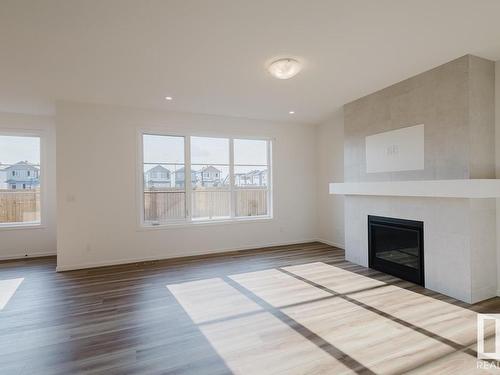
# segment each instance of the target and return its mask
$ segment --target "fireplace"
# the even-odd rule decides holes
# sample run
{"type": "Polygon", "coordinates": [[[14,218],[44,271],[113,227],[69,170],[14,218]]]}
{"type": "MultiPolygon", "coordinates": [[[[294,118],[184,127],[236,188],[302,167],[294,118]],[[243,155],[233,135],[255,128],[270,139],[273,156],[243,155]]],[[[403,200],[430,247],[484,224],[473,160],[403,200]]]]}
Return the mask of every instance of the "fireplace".
{"type": "Polygon", "coordinates": [[[424,286],[424,253],[423,230],[423,222],[393,218],[374,216],[368,215],[368,237],[369,267],[424,286]]]}

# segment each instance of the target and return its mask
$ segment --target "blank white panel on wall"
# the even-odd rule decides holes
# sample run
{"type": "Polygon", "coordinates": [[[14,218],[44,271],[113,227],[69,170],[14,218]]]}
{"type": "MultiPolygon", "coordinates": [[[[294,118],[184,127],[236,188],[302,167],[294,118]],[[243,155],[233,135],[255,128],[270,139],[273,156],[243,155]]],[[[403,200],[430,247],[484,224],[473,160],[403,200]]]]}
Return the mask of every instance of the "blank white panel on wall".
{"type": "Polygon", "coordinates": [[[419,170],[424,170],[424,125],[422,124],[382,133],[366,137],[366,159],[367,173],[388,172],[419,170]]]}

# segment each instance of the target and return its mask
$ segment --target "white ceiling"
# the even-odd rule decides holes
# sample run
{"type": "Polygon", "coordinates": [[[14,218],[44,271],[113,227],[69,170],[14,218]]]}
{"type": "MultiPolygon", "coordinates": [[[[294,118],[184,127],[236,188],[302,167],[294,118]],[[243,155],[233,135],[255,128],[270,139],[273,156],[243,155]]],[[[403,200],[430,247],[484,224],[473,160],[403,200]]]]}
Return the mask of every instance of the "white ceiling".
{"type": "Polygon", "coordinates": [[[468,53],[495,60],[500,60],[500,0],[490,0],[211,0],[0,0],[0,111],[51,113],[55,99],[83,101],[274,120],[318,123],[342,104],[468,53]],[[265,69],[267,63],[276,57],[295,57],[304,63],[303,72],[289,80],[276,80],[265,69]],[[170,103],[162,99],[167,95],[175,97],[170,103]],[[295,115],[288,115],[289,110],[295,110],[295,115]]]}

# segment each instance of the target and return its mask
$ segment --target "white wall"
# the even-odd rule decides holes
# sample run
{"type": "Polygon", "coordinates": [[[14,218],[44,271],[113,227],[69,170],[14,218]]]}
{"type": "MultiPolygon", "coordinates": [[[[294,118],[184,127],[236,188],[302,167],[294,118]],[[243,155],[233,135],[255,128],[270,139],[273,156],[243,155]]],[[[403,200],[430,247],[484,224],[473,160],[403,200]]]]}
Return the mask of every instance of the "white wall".
{"type": "MultiPolygon", "coordinates": [[[[126,262],[184,256],[238,249],[308,241],[316,238],[316,136],[315,127],[309,125],[281,124],[237,118],[142,110],[133,108],[61,102],[57,104],[56,118],[57,136],[58,269],[62,270],[126,262]],[[142,128],[211,135],[260,136],[274,137],[273,151],[274,177],[274,220],[248,223],[219,224],[171,229],[141,229],[138,225],[137,188],[137,131],[142,128]]],[[[325,181],[322,188],[326,194],[328,185],[325,181]]]]}
{"type": "Polygon", "coordinates": [[[41,131],[45,139],[45,148],[46,156],[45,169],[42,170],[46,183],[46,205],[42,211],[43,221],[41,228],[33,229],[12,229],[4,228],[0,229],[0,259],[7,259],[47,255],[51,255],[56,253],[56,196],[55,158],[56,152],[55,128],[53,118],[46,116],[38,116],[8,113],[0,113],[0,130],[12,130],[16,131],[29,130],[41,131]]]}
{"type": "Polygon", "coordinates": [[[344,197],[330,195],[328,191],[329,182],[343,182],[344,178],[344,145],[343,110],[339,109],[323,123],[317,126],[317,162],[318,166],[317,185],[317,206],[318,226],[317,228],[319,240],[339,247],[344,248],[344,197]]]}

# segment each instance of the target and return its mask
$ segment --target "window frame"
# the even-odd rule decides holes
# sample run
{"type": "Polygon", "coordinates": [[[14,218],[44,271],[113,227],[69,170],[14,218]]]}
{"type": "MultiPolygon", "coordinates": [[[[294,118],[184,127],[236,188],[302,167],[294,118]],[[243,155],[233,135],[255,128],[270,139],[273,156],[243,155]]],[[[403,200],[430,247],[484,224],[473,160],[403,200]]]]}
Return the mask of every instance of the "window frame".
{"type": "Polygon", "coordinates": [[[46,227],[47,219],[47,205],[48,193],[46,184],[47,180],[46,149],[46,135],[44,130],[38,129],[18,129],[0,128],[0,136],[29,137],[35,137],[40,139],[40,171],[43,172],[39,174],[40,184],[40,221],[25,222],[0,223],[0,231],[4,230],[23,229],[42,229],[46,227]]]}
{"type": "MultiPolygon", "coordinates": [[[[188,178],[186,175],[187,163],[187,153],[186,149],[187,139],[186,135],[176,134],[166,134],[155,132],[140,132],[139,143],[140,147],[139,160],[140,158],[139,167],[140,195],[139,201],[140,213],[140,223],[142,227],[153,227],[151,228],[161,227],[166,225],[181,224],[186,222],[190,209],[190,196],[188,199],[188,193],[187,184],[192,182],[190,173],[188,178]],[[154,224],[146,221],[145,218],[144,193],[145,195],[144,187],[145,183],[144,178],[144,155],[143,140],[145,135],[157,136],[184,137],[184,167],[185,169],[184,180],[185,208],[186,218],[180,218],[172,219],[160,224],[154,224]]],[[[160,165],[170,165],[173,163],[162,163],[160,165]]]]}
{"type": "Polygon", "coordinates": [[[273,144],[276,139],[269,137],[262,137],[243,135],[235,135],[191,132],[187,133],[181,133],[173,131],[163,130],[151,130],[139,129],[137,139],[137,150],[138,154],[137,161],[137,183],[138,191],[137,195],[138,199],[137,207],[139,211],[138,230],[151,230],[211,225],[255,222],[259,222],[273,220],[274,216],[273,201],[273,144]],[[144,150],[143,139],[144,135],[150,135],[180,137],[184,137],[184,150],[186,209],[186,218],[169,220],[158,224],[154,224],[145,221],[144,214],[144,150]],[[192,214],[192,198],[193,190],[191,180],[191,170],[192,166],[191,161],[191,137],[225,138],[229,140],[229,177],[231,182],[228,190],[230,191],[230,216],[205,220],[193,219],[192,214]],[[267,142],[267,160],[268,174],[267,201],[268,211],[267,215],[237,217],[235,204],[236,194],[236,188],[234,178],[234,139],[255,140],[263,140],[267,142]]]}
{"type": "MultiPolygon", "coordinates": [[[[272,188],[272,140],[270,139],[253,138],[243,137],[235,137],[230,139],[231,145],[231,181],[233,182],[231,186],[232,210],[231,215],[238,220],[252,220],[252,218],[258,218],[270,215],[272,218],[272,203],[273,199],[272,188]],[[267,150],[267,165],[266,163],[268,177],[266,183],[267,198],[269,214],[267,215],[243,216],[237,216],[236,209],[237,209],[236,200],[237,195],[236,192],[239,191],[252,190],[247,187],[237,186],[234,176],[235,167],[252,166],[265,166],[256,163],[254,164],[243,164],[234,162],[234,140],[266,140],[267,142],[266,146],[267,150]]],[[[254,177],[252,176],[252,182],[253,184],[254,177]]]]}

